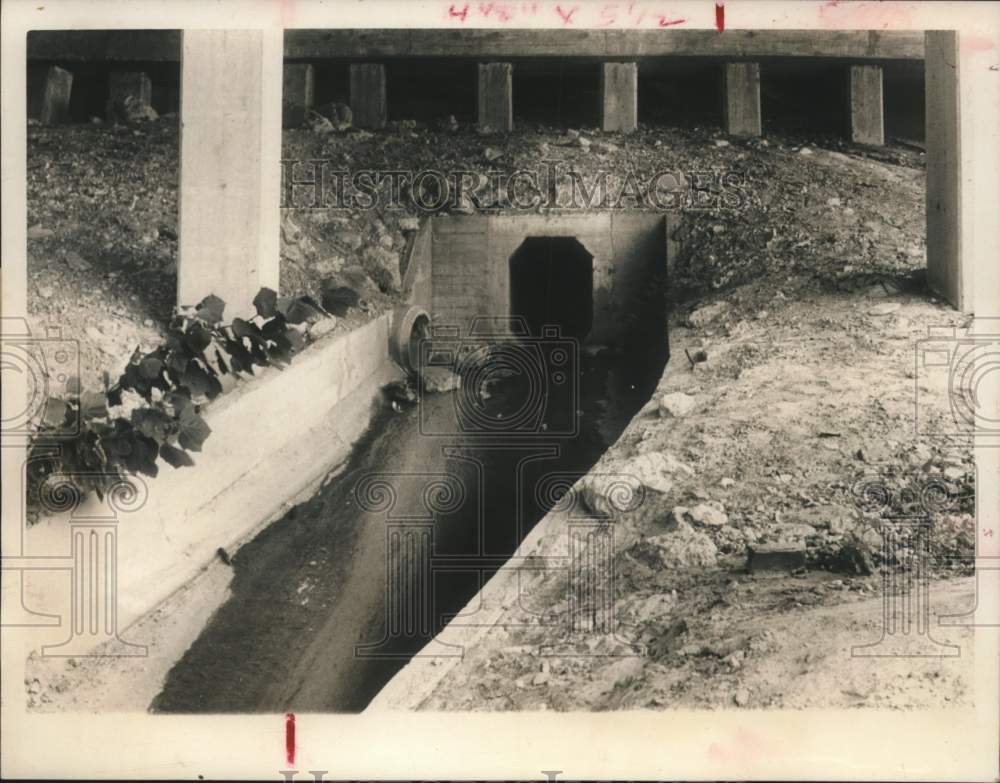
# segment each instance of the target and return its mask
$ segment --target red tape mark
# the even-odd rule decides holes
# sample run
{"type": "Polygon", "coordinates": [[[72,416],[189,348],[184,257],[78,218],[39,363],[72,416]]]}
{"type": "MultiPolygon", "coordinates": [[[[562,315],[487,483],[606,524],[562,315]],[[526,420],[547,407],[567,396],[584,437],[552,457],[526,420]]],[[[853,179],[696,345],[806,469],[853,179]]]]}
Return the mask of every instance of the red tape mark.
{"type": "Polygon", "coordinates": [[[723,3],[716,3],[715,8],[716,27],[719,32],[722,32],[725,28],[725,7],[723,3]]]}
{"type": "Polygon", "coordinates": [[[287,713],[285,716],[285,741],[286,761],[290,766],[294,766],[295,760],[295,751],[296,747],[295,740],[295,717],[294,713],[287,713]]]}

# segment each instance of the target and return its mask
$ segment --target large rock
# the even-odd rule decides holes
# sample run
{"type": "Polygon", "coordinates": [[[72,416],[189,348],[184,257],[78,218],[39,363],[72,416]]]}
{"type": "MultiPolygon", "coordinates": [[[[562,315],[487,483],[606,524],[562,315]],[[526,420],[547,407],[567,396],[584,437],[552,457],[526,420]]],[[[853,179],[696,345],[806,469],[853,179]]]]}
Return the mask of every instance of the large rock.
{"type": "Polygon", "coordinates": [[[352,290],[362,299],[375,294],[378,289],[364,268],[356,265],[344,266],[340,271],[327,278],[324,282],[324,289],[344,288],[352,290]]]}
{"type": "Polygon", "coordinates": [[[717,317],[723,313],[727,306],[727,302],[719,301],[697,309],[690,314],[687,319],[688,323],[693,327],[700,328],[705,326],[717,317]]]}
{"type": "Polygon", "coordinates": [[[674,517],[680,521],[689,522],[708,527],[722,527],[729,523],[728,517],[723,508],[721,503],[711,501],[706,503],[700,503],[692,508],[676,507],[673,512],[674,517]]]}
{"type": "Polygon", "coordinates": [[[618,463],[612,462],[589,474],[581,480],[579,487],[583,501],[589,510],[598,515],[614,518],[642,509],[645,514],[660,506],[661,496],[672,491],[678,479],[694,476],[693,469],[672,456],[661,452],[648,452],[618,463]]]}
{"type": "Polygon", "coordinates": [[[351,109],[347,104],[335,102],[329,102],[315,107],[314,112],[328,121],[333,131],[344,131],[350,129],[353,123],[353,113],[351,109]]]}
{"type": "Polygon", "coordinates": [[[827,504],[806,509],[788,514],[786,518],[786,522],[802,525],[808,525],[815,528],[827,528],[831,534],[842,535],[847,533],[854,529],[856,521],[851,510],[844,506],[836,504],[827,504]]]}
{"type": "Polygon", "coordinates": [[[369,275],[384,292],[395,292],[400,290],[402,286],[400,267],[400,257],[398,252],[377,245],[366,248],[363,254],[363,258],[369,275]]]}
{"type": "Polygon", "coordinates": [[[665,418],[682,417],[688,413],[696,406],[697,402],[695,397],[682,392],[677,392],[664,395],[659,399],[659,408],[660,416],[665,418]]]}
{"type": "Polygon", "coordinates": [[[433,393],[442,393],[458,389],[461,385],[461,376],[450,369],[446,367],[435,366],[423,369],[420,373],[421,376],[423,391],[433,393]]]}
{"type": "Polygon", "coordinates": [[[775,541],[794,542],[815,536],[818,533],[812,525],[793,523],[779,523],[768,529],[768,538],[775,541]]]}
{"type": "Polygon", "coordinates": [[[682,522],[676,530],[647,539],[641,546],[657,559],[660,565],[666,568],[709,567],[714,566],[717,561],[717,547],[706,534],[696,531],[688,524],[682,522]]]}

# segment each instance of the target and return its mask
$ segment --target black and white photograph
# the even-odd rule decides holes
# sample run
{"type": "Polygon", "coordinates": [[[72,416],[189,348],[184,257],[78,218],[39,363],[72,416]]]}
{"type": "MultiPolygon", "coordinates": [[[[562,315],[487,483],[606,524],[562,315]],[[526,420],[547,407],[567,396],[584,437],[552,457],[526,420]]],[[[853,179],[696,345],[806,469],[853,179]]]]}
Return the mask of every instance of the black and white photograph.
{"type": "Polygon", "coordinates": [[[4,777],[398,778],[998,779],[1000,593],[1000,4],[870,2],[362,2],[30,3],[3,2],[2,567],[4,777]]]}

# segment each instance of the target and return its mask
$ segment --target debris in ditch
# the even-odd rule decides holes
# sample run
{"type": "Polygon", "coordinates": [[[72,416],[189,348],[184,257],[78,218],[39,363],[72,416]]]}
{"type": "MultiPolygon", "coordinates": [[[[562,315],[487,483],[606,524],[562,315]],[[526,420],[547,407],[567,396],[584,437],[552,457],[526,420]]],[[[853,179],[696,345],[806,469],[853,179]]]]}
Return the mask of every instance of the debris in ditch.
{"type": "Polygon", "coordinates": [[[852,535],[828,560],[828,566],[834,571],[862,576],[869,576],[874,572],[875,568],[871,551],[868,545],[862,539],[852,535]]]}
{"type": "Polygon", "coordinates": [[[219,547],[216,552],[217,555],[222,562],[227,565],[231,565],[231,560],[230,556],[227,551],[223,547],[219,547]]]}
{"type": "Polygon", "coordinates": [[[708,356],[706,351],[699,349],[696,350],[692,353],[689,349],[685,348],[685,354],[687,357],[692,369],[694,369],[696,365],[707,361],[708,356]]]}
{"type": "Polygon", "coordinates": [[[426,393],[444,393],[461,388],[461,376],[449,368],[445,367],[427,367],[420,371],[421,390],[426,393]]]}
{"type": "Polygon", "coordinates": [[[748,547],[747,570],[751,573],[766,571],[782,571],[792,573],[806,565],[806,549],[804,543],[794,544],[764,544],[748,547]]]}

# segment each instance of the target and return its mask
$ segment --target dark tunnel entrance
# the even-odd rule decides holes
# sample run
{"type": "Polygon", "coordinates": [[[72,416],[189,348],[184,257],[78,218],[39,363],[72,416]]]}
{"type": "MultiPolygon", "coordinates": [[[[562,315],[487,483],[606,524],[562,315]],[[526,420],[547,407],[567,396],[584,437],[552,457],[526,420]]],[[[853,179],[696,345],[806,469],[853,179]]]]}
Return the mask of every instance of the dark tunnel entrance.
{"type": "Polygon", "coordinates": [[[543,326],[555,325],[560,327],[562,335],[582,341],[591,332],[593,317],[593,257],[578,240],[572,237],[530,237],[523,242],[509,259],[511,316],[524,318],[533,337],[541,336],[543,326]]]}

